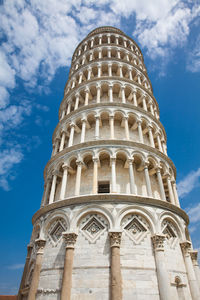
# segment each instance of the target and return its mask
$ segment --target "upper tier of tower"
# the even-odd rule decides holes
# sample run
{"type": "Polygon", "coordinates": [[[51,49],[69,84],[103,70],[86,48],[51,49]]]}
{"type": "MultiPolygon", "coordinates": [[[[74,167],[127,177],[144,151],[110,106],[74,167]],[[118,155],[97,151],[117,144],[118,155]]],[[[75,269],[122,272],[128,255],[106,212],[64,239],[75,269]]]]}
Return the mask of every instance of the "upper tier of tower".
{"type": "Polygon", "coordinates": [[[45,179],[49,184],[44,198],[43,203],[48,204],[71,197],[81,195],[98,194],[98,184],[105,180],[110,187],[111,193],[128,194],[151,197],[164,200],[179,205],[172,192],[172,185],[175,181],[176,171],[172,161],[167,157],[166,134],[164,128],[159,120],[159,108],[152,91],[151,83],[148,77],[141,52],[137,44],[120,30],[112,27],[101,27],[92,31],[76,48],[73,57],[69,77],[65,87],[64,95],[59,112],[59,122],[53,134],[53,150],[52,157],[45,169],[45,179]],[[93,183],[90,181],[93,175],[93,183]],[[81,177],[81,173],[85,175],[81,177]]]}

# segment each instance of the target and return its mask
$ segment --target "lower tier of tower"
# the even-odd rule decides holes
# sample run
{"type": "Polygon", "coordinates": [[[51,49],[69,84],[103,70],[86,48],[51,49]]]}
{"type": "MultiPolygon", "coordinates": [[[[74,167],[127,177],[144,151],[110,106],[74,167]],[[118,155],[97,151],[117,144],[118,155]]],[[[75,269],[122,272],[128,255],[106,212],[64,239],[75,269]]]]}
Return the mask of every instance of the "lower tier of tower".
{"type": "Polygon", "coordinates": [[[40,209],[33,217],[34,226],[25,266],[18,299],[56,300],[64,299],[79,300],[127,300],[131,299],[146,300],[172,299],[176,300],[185,299],[190,300],[199,299],[200,273],[197,261],[197,251],[193,250],[187,229],[188,217],[181,209],[168,203],[150,198],[129,197],[121,195],[101,195],[94,197],[79,197],[58,202],[40,209]]]}

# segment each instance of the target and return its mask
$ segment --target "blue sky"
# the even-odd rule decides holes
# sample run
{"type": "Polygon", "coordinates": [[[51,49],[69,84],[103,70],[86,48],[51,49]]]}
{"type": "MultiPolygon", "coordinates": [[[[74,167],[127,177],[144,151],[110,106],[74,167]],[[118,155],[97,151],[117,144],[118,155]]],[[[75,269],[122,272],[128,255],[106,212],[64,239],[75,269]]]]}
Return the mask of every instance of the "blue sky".
{"type": "Polygon", "coordinates": [[[26,247],[29,241],[32,230],[31,217],[39,208],[43,191],[43,170],[50,157],[52,149],[52,137],[53,131],[58,121],[58,109],[63,96],[64,86],[67,80],[72,54],[78,43],[93,29],[99,26],[110,25],[118,27],[137,42],[143,53],[146,66],[160,110],[160,118],[166,130],[167,136],[168,155],[173,161],[177,169],[177,180],[181,205],[189,214],[191,223],[190,230],[194,247],[200,250],[200,196],[200,57],[200,1],[160,0],[87,0],[83,1],[79,0],[28,0],[1,0],[0,5],[0,187],[1,210],[0,227],[1,244],[0,251],[0,294],[13,294],[17,292],[26,256],[26,247]]]}

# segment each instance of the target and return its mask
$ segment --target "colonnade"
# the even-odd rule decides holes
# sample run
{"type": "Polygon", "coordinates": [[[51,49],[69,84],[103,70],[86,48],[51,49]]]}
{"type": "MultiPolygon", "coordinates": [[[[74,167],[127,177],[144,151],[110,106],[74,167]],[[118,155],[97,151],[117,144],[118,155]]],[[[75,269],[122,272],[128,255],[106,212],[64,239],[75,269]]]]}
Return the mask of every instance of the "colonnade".
{"type": "MultiPolygon", "coordinates": [[[[169,202],[179,207],[180,206],[176,188],[176,184],[173,176],[169,172],[165,171],[162,166],[156,165],[152,165],[151,161],[138,162],[138,157],[126,159],[128,160],[124,159],[124,166],[126,166],[129,177],[130,194],[138,196],[145,196],[145,195],[138,194],[136,181],[138,172],[143,173],[143,177],[145,182],[146,189],[146,197],[155,197],[152,190],[151,176],[155,176],[159,190],[159,199],[169,202]]],[[[52,175],[47,178],[42,202],[42,206],[52,203],[59,200],[63,200],[68,197],[67,195],[68,177],[73,175],[75,179],[74,190],[74,196],[78,196],[82,193],[80,193],[82,182],[82,173],[87,169],[87,165],[84,161],[84,159],[74,159],[73,162],[73,167],[68,163],[63,164],[61,168],[56,170],[53,170],[52,175]],[[60,194],[57,200],[55,198],[57,185],[61,181],[60,194]],[[74,165],[76,163],[76,168],[74,165]]],[[[98,173],[101,167],[101,158],[95,156],[90,158],[93,162],[93,175],[92,184],[90,187],[90,194],[98,194],[98,180],[102,180],[102,178],[99,178],[98,173]]],[[[117,175],[116,168],[118,157],[110,157],[110,170],[111,174],[110,191],[112,193],[117,193],[117,175]]]]}
{"type": "Polygon", "coordinates": [[[146,73],[146,70],[144,66],[142,61],[134,54],[128,49],[119,48],[119,47],[112,45],[112,47],[108,46],[94,48],[94,49],[89,51],[85,53],[74,63],[72,69],[71,67],[70,77],[80,68],[83,66],[88,64],[93,61],[99,61],[99,60],[108,58],[108,59],[112,58],[116,60],[116,61],[120,60],[121,61],[128,62],[134,66],[135,66],[141,70],[146,73]]]}
{"type": "Polygon", "coordinates": [[[75,111],[81,107],[87,106],[91,104],[110,103],[110,104],[115,103],[131,104],[135,107],[141,108],[145,111],[150,113],[151,115],[157,119],[159,119],[159,113],[157,107],[154,102],[156,101],[148,94],[132,85],[125,83],[119,83],[116,81],[101,81],[97,83],[90,84],[77,90],[76,93],[72,93],[65,101],[65,98],[61,106],[61,110],[60,119],[62,120],[65,116],[69,114],[73,111],[75,111]]]}
{"type": "Polygon", "coordinates": [[[147,145],[154,148],[167,155],[167,148],[165,139],[164,134],[154,122],[150,122],[146,119],[137,117],[137,115],[131,113],[125,114],[120,112],[116,110],[112,112],[102,111],[96,114],[93,112],[89,111],[88,114],[78,115],[77,119],[70,120],[66,122],[64,127],[60,127],[54,134],[53,141],[53,150],[52,155],[54,155],[61,151],[67,147],[70,147],[76,144],[83,143],[88,141],[105,139],[118,140],[123,140],[137,142],[147,145]],[[109,128],[109,134],[107,131],[109,128]]]}
{"type": "Polygon", "coordinates": [[[151,90],[149,82],[147,76],[145,76],[142,72],[138,70],[134,67],[129,64],[120,63],[109,61],[109,63],[101,62],[95,63],[88,65],[78,72],[78,74],[75,73],[72,77],[67,84],[65,94],[66,95],[72,90],[79,87],[82,83],[90,81],[92,79],[102,79],[105,77],[112,77],[129,80],[136,83],[143,88],[144,88],[150,92],[151,92],[151,90]]]}
{"type": "Polygon", "coordinates": [[[98,34],[93,36],[85,41],[82,42],[80,46],[78,46],[74,53],[72,60],[73,63],[86,51],[90,50],[97,46],[110,45],[115,45],[123,47],[127,49],[129,49],[136,55],[140,58],[142,58],[142,55],[139,49],[132,40],[122,35],[118,34],[113,34],[108,33],[106,34],[98,34]]]}
{"type": "MultiPolygon", "coordinates": [[[[110,243],[110,284],[111,288],[110,290],[111,300],[122,300],[123,293],[121,268],[120,257],[121,238],[124,231],[117,231],[113,230],[108,232],[110,243]]],[[[152,243],[154,251],[155,262],[159,293],[161,300],[171,300],[172,295],[171,292],[171,282],[169,281],[169,277],[167,269],[167,263],[165,259],[165,248],[164,244],[166,236],[162,234],[152,234],[152,243]]],[[[65,253],[64,266],[60,294],[61,300],[70,300],[71,298],[72,277],[73,271],[73,264],[75,247],[78,235],[76,232],[63,232],[63,238],[65,245],[65,253]]],[[[191,251],[191,242],[185,241],[180,243],[180,246],[183,252],[183,257],[187,274],[192,300],[199,300],[200,294],[198,283],[199,278],[195,272],[195,267],[193,264],[193,251],[191,251]]],[[[36,260],[33,275],[28,294],[28,300],[35,300],[38,287],[44,249],[46,241],[42,239],[38,239],[36,242],[36,260]]]]}

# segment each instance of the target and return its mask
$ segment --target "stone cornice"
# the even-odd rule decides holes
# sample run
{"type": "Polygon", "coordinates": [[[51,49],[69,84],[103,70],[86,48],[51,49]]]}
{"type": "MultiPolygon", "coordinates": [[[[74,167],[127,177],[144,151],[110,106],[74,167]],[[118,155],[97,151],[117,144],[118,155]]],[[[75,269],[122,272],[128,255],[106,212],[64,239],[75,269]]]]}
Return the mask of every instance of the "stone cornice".
{"type": "Polygon", "coordinates": [[[176,169],[171,159],[167,156],[158,150],[144,144],[130,141],[122,140],[112,140],[108,139],[110,140],[97,140],[81,143],[78,144],[70,147],[68,147],[54,155],[47,163],[44,170],[44,179],[46,176],[46,172],[50,164],[62,157],[65,154],[76,151],[77,150],[81,150],[93,147],[104,146],[111,146],[109,147],[117,146],[121,147],[122,146],[127,146],[131,148],[134,147],[140,148],[147,151],[151,153],[153,153],[159,156],[170,164],[172,168],[174,173],[174,177],[176,178],[176,169]]]}
{"type": "Polygon", "coordinates": [[[82,112],[86,112],[94,108],[112,107],[123,108],[131,109],[131,110],[140,112],[145,115],[146,115],[152,119],[153,119],[154,122],[158,124],[159,127],[161,127],[165,137],[166,142],[167,141],[167,137],[166,134],[165,129],[161,122],[157,119],[149,112],[144,110],[143,108],[137,107],[132,104],[125,103],[105,102],[101,102],[103,103],[98,103],[92,104],[85,106],[83,106],[74,111],[67,115],[61,120],[59,122],[54,130],[52,137],[52,141],[53,141],[55,137],[55,133],[60,125],[69,118],[70,118],[82,112]]]}
{"type": "Polygon", "coordinates": [[[121,194],[97,194],[95,195],[85,195],[74,197],[68,198],[64,200],[58,201],[41,208],[33,215],[32,221],[33,225],[39,217],[46,213],[59,208],[66,207],[72,205],[90,204],[99,203],[106,203],[108,204],[109,202],[116,203],[125,204],[123,203],[134,204],[139,204],[156,207],[160,208],[165,209],[178,215],[183,218],[187,225],[189,224],[189,218],[187,214],[180,208],[168,202],[160,200],[153,198],[138,196],[127,195],[121,194]]]}

